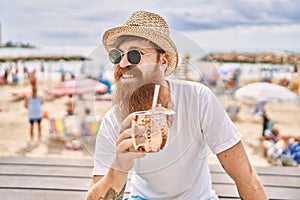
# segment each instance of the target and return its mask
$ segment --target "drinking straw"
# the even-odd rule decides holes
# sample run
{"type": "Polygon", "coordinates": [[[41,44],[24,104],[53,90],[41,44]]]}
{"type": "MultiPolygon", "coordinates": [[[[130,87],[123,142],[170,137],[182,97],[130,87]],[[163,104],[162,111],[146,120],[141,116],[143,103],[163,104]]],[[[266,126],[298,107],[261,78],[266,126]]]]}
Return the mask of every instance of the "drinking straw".
{"type": "Polygon", "coordinates": [[[154,94],[153,98],[152,107],[151,111],[154,112],[157,104],[158,95],[159,93],[160,85],[156,84],[155,87],[154,94]]]}

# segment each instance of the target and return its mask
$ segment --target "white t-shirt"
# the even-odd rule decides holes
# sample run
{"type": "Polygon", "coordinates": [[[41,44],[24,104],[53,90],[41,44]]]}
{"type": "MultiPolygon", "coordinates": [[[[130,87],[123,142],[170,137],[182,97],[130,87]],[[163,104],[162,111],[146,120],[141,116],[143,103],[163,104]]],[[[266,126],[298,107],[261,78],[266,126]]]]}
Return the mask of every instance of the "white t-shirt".
{"type": "MultiPolygon", "coordinates": [[[[217,154],[235,145],[240,141],[241,135],[235,127],[216,97],[207,87],[199,83],[168,79],[171,93],[171,99],[175,106],[174,110],[176,111],[175,120],[173,126],[169,128],[167,143],[165,147],[162,151],[155,153],[148,153],[144,158],[136,159],[133,171],[131,175],[131,194],[140,196],[146,199],[218,199],[211,188],[211,178],[209,169],[207,156],[210,148],[213,153],[217,154]]],[[[93,175],[105,175],[115,158],[116,146],[116,141],[118,137],[120,127],[120,123],[116,114],[116,107],[113,107],[105,116],[100,127],[97,137],[94,159],[94,164],[93,175]]]]}
{"type": "Polygon", "coordinates": [[[38,119],[42,117],[42,112],[41,107],[42,101],[41,103],[41,99],[38,95],[36,98],[32,98],[31,96],[29,97],[28,98],[28,105],[29,119],[38,119]]]}

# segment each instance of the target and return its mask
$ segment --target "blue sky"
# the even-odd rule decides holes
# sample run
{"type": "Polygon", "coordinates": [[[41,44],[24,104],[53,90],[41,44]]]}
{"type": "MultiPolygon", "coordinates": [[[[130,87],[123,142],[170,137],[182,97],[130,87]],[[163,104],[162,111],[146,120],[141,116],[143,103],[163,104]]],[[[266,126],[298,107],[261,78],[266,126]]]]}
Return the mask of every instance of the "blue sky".
{"type": "Polygon", "coordinates": [[[0,0],[0,20],[2,28],[2,42],[10,41],[17,42],[28,42],[39,46],[44,45],[63,45],[67,46],[74,45],[93,46],[101,43],[101,36],[106,29],[122,24],[132,12],[140,9],[158,13],[167,19],[171,30],[182,33],[203,47],[210,49],[261,49],[284,50],[295,50],[300,51],[300,1],[294,0],[247,0],[233,1],[211,0],[113,0],[106,1],[92,0],[10,0],[0,0]]]}

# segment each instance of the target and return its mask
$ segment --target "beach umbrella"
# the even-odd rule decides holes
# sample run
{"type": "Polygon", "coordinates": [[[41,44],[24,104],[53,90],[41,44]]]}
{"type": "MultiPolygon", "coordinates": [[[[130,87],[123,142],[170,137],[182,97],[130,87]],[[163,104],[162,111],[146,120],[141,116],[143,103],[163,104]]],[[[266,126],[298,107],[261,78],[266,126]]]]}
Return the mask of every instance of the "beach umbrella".
{"type": "Polygon", "coordinates": [[[254,82],[256,83],[251,83],[244,86],[235,91],[234,96],[236,99],[241,100],[253,100],[257,102],[270,102],[291,101],[299,101],[299,97],[294,93],[287,88],[279,85],[278,84],[262,82],[254,82]]]}
{"type": "Polygon", "coordinates": [[[24,99],[24,98],[30,96],[31,94],[31,90],[32,92],[31,88],[27,88],[23,89],[18,89],[20,90],[13,89],[13,91],[11,92],[15,99],[15,100],[19,100],[24,99]]]}
{"type": "Polygon", "coordinates": [[[222,75],[232,74],[234,71],[239,69],[239,65],[237,64],[225,64],[221,65],[221,66],[217,68],[218,73],[220,73],[222,75]]]}
{"type": "Polygon", "coordinates": [[[80,79],[76,80],[72,80],[64,81],[48,91],[47,91],[49,95],[56,97],[60,97],[68,95],[79,95],[87,93],[104,94],[107,90],[107,86],[100,82],[92,79],[80,79]]]}

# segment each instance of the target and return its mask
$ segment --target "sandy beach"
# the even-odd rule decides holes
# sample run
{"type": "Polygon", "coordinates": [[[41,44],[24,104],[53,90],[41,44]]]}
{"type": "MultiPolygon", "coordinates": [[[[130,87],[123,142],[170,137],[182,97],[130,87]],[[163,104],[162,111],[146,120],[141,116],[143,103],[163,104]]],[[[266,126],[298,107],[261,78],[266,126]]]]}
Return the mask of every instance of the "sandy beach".
{"type": "MultiPolygon", "coordinates": [[[[23,100],[16,99],[11,92],[19,91],[30,88],[30,86],[21,84],[16,86],[10,85],[5,85],[0,87],[0,135],[0,156],[17,156],[40,157],[93,157],[92,146],[84,145],[83,149],[79,150],[74,150],[66,149],[64,144],[58,141],[54,142],[49,140],[49,121],[43,118],[42,125],[42,142],[37,142],[33,145],[29,143],[29,126],[27,110],[24,106],[23,100]]],[[[237,116],[233,121],[243,136],[243,142],[251,162],[256,166],[268,166],[270,165],[262,155],[261,142],[262,120],[261,116],[255,116],[251,114],[254,104],[250,102],[244,102],[228,99],[225,104],[239,105],[240,110],[237,116]]],[[[266,110],[271,119],[279,125],[282,134],[293,135],[300,135],[300,105],[296,103],[266,103],[266,110]]],[[[43,109],[47,110],[49,116],[56,115],[65,115],[64,98],[59,98],[51,100],[45,98],[43,109]]],[[[102,117],[106,111],[111,107],[111,101],[95,101],[94,105],[95,113],[102,117]]],[[[56,83],[42,82],[38,82],[39,95],[45,95],[44,91],[52,87],[56,83]]],[[[209,154],[209,163],[218,163],[215,155],[209,154]]],[[[70,118],[69,122],[72,127],[78,127],[75,118],[70,118]]]]}
{"type": "MultiPolygon", "coordinates": [[[[0,91],[1,98],[0,103],[0,133],[1,135],[0,156],[26,156],[43,157],[47,156],[68,157],[93,156],[90,147],[85,144],[81,150],[66,149],[62,141],[59,140],[55,141],[50,138],[50,123],[48,119],[43,119],[41,123],[42,129],[42,142],[35,141],[33,144],[30,144],[28,114],[27,110],[24,106],[24,101],[13,95],[13,92],[28,90],[30,89],[30,85],[7,85],[1,86],[0,91]]],[[[45,91],[57,84],[53,82],[38,82],[38,94],[43,97],[44,103],[43,101],[42,109],[47,111],[49,117],[60,117],[66,115],[64,102],[65,104],[65,97],[50,99],[46,95],[45,91]]],[[[111,107],[111,101],[95,101],[94,105],[95,113],[100,116],[103,116],[106,111],[111,107]]],[[[78,120],[75,116],[67,117],[66,126],[73,129],[75,131],[79,129],[78,120]]],[[[37,127],[34,127],[35,139],[37,135],[37,127]]]]}

